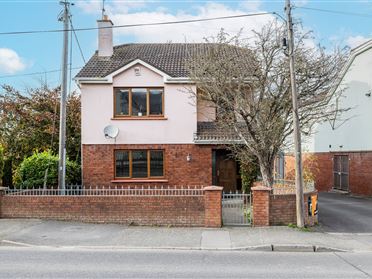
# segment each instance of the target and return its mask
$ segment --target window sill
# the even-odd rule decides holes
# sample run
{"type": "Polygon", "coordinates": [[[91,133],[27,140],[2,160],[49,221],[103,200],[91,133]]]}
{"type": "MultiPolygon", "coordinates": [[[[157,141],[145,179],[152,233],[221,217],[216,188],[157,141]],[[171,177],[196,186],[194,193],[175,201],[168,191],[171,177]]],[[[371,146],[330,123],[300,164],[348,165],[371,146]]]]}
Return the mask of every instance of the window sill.
{"type": "Polygon", "coordinates": [[[169,181],[166,179],[115,179],[110,181],[113,183],[166,183],[169,181]]]}
{"type": "Polygon", "coordinates": [[[127,117],[123,116],[123,117],[118,116],[116,117],[111,118],[111,120],[165,120],[169,119],[167,117],[157,116],[152,116],[154,117],[148,116],[142,116],[137,117],[135,116],[131,117],[127,117]]]}

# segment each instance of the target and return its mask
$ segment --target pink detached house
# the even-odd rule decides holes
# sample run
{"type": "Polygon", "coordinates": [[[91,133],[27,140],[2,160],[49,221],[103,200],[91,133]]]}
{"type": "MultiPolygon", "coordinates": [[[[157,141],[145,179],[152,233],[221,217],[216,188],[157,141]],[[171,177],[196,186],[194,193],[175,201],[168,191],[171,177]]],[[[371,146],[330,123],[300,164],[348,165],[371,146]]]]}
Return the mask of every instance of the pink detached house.
{"type": "MultiPolygon", "coordinates": [[[[218,137],[213,121],[215,117],[215,109],[200,102],[196,104],[190,97],[189,89],[196,92],[197,88],[191,83],[185,66],[188,56],[205,51],[209,45],[205,44],[171,43],[167,44],[126,44],[113,46],[112,28],[99,29],[99,48],[85,66],[77,75],[75,79],[81,91],[82,111],[82,165],[84,185],[130,186],[141,185],[223,185],[226,191],[240,189],[241,185],[238,163],[228,157],[228,153],[223,147],[224,141],[218,137]],[[108,126],[118,131],[117,137],[105,137],[104,129],[108,126]]],[[[99,27],[112,26],[112,22],[106,18],[97,22],[99,27]]]]}

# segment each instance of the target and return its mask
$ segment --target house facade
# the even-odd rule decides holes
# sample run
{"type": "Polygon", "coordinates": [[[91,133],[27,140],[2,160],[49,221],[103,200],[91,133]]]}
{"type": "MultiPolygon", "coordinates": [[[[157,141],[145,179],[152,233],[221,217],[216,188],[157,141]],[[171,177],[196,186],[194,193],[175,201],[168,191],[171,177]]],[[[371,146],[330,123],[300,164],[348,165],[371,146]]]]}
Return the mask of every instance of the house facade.
{"type": "MultiPolygon", "coordinates": [[[[339,108],[347,110],[338,117],[336,121],[331,120],[317,125],[314,134],[310,139],[306,139],[303,147],[304,155],[304,167],[312,170],[315,176],[315,185],[319,191],[329,191],[333,189],[340,190],[360,195],[372,195],[372,90],[372,40],[371,40],[352,50],[350,56],[349,60],[342,74],[342,78],[336,89],[341,95],[335,102],[339,108]]],[[[286,176],[293,176],[293,166],[294,158],[289,156],[286,163],[286,176]]]]}
{"type": "MultiPolygon", "coordinates": [[[[223,185],[227,191],[239,189],[241,185],[238,165],[223,147],[224,141],[218,137],[213,121],[215,120],[215,109],[208,104],[196,100],[195,95],[197,89],[187,76],[186,63],[187,57],[206,50],[208,44],[126,44],[113,47],[111,28],[99,29],[99,49],[75,78],[81,92],[82,114],[82,168],[84,185],[101,186],[153,186],[157,185],[182,186],[223,185]],[[119,132],[116,138],[107,137],[103,129],[108,126],[115,127],[119,132]]],[[[112,22],[106,18],[97,22],[102,27],[112,26],[112,22]]]]}

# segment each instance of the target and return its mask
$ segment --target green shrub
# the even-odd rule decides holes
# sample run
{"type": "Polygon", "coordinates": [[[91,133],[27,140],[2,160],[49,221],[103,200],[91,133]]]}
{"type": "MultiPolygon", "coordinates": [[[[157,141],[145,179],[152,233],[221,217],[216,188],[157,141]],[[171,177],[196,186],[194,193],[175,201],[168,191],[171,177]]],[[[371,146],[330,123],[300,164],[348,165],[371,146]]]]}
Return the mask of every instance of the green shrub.
{"type": "Polygon", "coordinates": [[[249,193],[253,183],[257,178],[260,172],[258,164],[254,161],[250,161],[252,162],[241,164],[240,171],[240,173],[242,181],[242,189],[245,193],[249,193]]]}
{"type": "Polygon", "coordinates": [[[4,168],[4,150],[2,146],[0,144],[0,185],[2,185],[3,172],[4,168]]]}
{"type": "MultiPolygon", "coordinates": [[[[58,185],[58,156],[54,155],[50,151],[45,151],[40,153],[34,153],[32,156],[25,158],[16,170],[14,177],[15,184],[19,189],[19,187],[26,188],[30,188],[34,187],[37,188],[43,186],[46,169],[48,169],[47,180],[47,188],[58,185]]],[[[66,184],[75,184],[80,182],[80,167],[77,163],[67,160],[66,163],[66,184]]]]}

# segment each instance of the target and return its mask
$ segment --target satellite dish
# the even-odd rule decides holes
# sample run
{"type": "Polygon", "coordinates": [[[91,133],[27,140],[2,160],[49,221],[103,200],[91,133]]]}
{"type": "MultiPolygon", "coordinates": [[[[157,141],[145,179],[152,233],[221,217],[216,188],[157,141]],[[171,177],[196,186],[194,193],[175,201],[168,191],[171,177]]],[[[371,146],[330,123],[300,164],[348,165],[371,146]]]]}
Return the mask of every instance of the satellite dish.
{"type": "Polygon", "coordinates": [[[106,138],[116,139],[117,135],[118,137],[119,129],[117,127],[110,125],[109,125],[104,128],[104,134],[106,138]]]}

